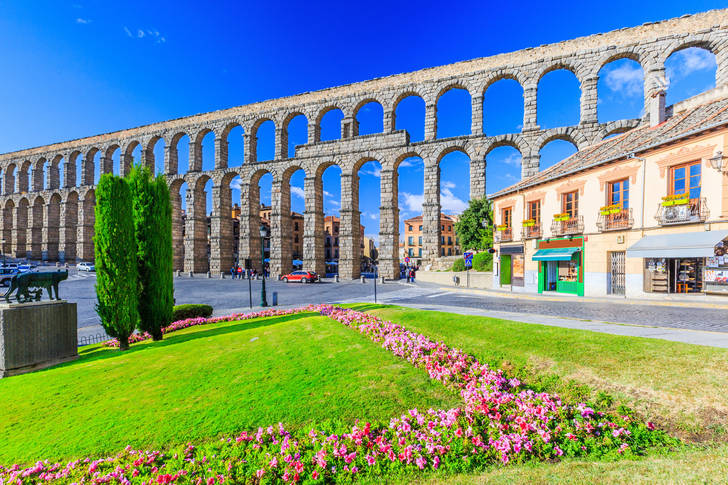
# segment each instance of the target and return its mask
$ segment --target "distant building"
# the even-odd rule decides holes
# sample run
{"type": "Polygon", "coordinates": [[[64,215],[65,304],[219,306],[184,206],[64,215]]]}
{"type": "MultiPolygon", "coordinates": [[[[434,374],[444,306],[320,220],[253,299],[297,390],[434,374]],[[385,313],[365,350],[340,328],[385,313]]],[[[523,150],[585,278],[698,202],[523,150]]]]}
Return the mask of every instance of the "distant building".
{"type": "MultiPolygon", "coordinates": [[[[340,221],[339,217],[333,215],[324,217],[325,245],[325,261],[338,261],[339,257],[339,251],[340,221]]],[[[364,234],[365,226],[360,225],[360,245],[361,253],[364,254],[364,234]]]]}
{"type": "MultiPolygon", "coordinates": [[[[423,246],[423,219],[421,215],[404,221],[404,240],[400,245],[400,253],[401,257],[408,256],[411,258],[422,258],[423,246]]],[[[440,231],[441,235],[440,248],[440,256],[447,256],[457,255],[461,253],[459,242],[455,232],[455,223],[459,220],[458,216],[444,214],[440,214],[440,231]]]]}

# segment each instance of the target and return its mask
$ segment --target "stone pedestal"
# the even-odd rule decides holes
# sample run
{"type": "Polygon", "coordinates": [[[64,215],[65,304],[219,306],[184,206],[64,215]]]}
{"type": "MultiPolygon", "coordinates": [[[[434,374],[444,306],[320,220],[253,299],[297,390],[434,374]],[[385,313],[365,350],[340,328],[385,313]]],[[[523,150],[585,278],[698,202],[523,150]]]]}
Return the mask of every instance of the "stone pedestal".
{"type": "Polygon", "coordinates": [[[77,304],[61,300],[59,301],[45,301],[17,304],[0,304],[0,378],[24,373],[44,368],[77,358],[77,304]]]}

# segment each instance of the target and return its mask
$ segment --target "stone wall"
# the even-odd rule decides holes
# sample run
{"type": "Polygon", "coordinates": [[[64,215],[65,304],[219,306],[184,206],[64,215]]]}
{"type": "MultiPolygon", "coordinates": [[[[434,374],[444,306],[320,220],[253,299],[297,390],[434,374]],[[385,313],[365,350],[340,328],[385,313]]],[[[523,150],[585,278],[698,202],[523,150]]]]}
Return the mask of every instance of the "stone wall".
{"type": "Polygon", "coordinates": [[[419,155],[425,163],[424,226],[424,258],[431,259],[439,256],[440,160],[451,151],[462,151],[471,159],[470,197],[485,196],[486,155],[494,148],[508,144],[522,152],[522,177],[539,171],[539,150],[553,139],[571,140],[580,150],[614,133],[626,131],[645,121],[659,121],[666,87],[664,61],[676,50],[696,46],[708,49],[717,57],[716,86],[728,83],[728,8],[518,51],[341,86],[0,155],[0,227],[3,252],[14,256],[66,260],[93,259],[94,172],[112,173],[112,156],[119,155],[121,176],[129,172],[135,149],[141,148],[141,163],[154,168],[156,143],[164,143],[164,169],[173,196],[175,269],[194,272],[221,271],[231,265],[232,233],[225,214],[231,214],[230,182],[238,175],[241,180],[241,236],[238,256],[256,261],[260,250],[257,182],[266,172],[273,175],[272,242],[271,268],[274,277],[290,268],[290,229],[287,225],[291,174],[297,169],[305,170],[304,267],[321,272],[323,265],[323,196],[321,176],[326,167],[336,164],[342,169],[341,248],[340,269],[342,277],[357,277],[359,244],[358,170],[366,161],[377,160],[382,166],[380,200],[380,273],[389,279],[398,273],[398,231],[397,168],[404,158],[419,155]],[[639,61],[645,74],[645,110],[653,120],[631,119],[599,124],[597,117],[597,79],[602,66],[621,57],[639,61]],[[581,119],[578,125],[547,129],[537,125],[537,87],[542,76],[555,69],[570,69],[581,83],[581,119]],[[501,79],[515,79],[524,89],[523,132],[489,137],[483,130],[483,96],[490,85],[501,79]],[[439,97],[454,87],[468,90],[472,101],[471,135],[441,139],[437,138],[437,109],[439,97]],[[425,141],[412,143],[407,133],[395,129],[397,103],[411,94],[423,98],[425,105],[425,141]],[[372,100],[382,105],[384,133],[359,136],[357,118],[359,109],[372,100]],[[275,159],[268,161],[257,161],[257,130],[268,119],[275,124],[275,159]],[[296,157],[288,158],[288,122],[301,113],[308,120],[308,143],[296,148],[296,157]],[[335,108],[343,111],[340,140],[321,142],[322,115],[335,108]],[[244,131],[244,161],[241,167],[229,167],[228,134],[239,125],[244,131]],[[205,185],[210,180],[213,186],[212,229],[210,255],[208,259],[205,217],[205,185]],[[202,140],[209,132],[214,134],[215,170],[202,171],[202,140]],[[189,135],[189,170],[183,174],[178,171],[178,141],[189,135]],[[188,185],[185,236],[182,240],[179,189],[184,182],[188,185]]]}

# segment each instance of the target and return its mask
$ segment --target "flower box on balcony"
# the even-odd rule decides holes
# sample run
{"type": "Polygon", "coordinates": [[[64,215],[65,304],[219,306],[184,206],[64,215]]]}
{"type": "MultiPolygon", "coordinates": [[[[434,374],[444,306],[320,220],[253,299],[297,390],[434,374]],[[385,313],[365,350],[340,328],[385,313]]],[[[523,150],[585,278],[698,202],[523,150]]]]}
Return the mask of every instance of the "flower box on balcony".
{"type": "Polygon", "coordinates": [[[568,213],[562,213],[558,214],[555,214],[554,217],[554,221],[560,222],[565,221],[567,221],[572,218],[571,217],[568,213]]]}
{"type": "Polygon", "coordinates": [[[522,226],[525,227],[531,227],[535,226],[535,220],[533,219],[528,219],[530,220],[525,220],[522,222],[522,226]]]}
{"type": "Polygon", "coordinates": [[[601,207],[600,210],[600,214],[603,215],[610,215],[619,213],[622,209],[620,205],[614,204],[615,205],[610,205],[601,207]]]}
{"type": "Polygon", "coordinates": [[[683,205],[689,204],[690,200],[688,194],[680,194],[676,195],[672,195],[668,196],[662,198],[662,206],[665,207],[683,205]]]}
{"type": "Polygon", "coordinates": [[[496,225],[496,230],[499,231],[506,231],[509,227],[506,225],[498,225],[497,227],[496,225]]]}

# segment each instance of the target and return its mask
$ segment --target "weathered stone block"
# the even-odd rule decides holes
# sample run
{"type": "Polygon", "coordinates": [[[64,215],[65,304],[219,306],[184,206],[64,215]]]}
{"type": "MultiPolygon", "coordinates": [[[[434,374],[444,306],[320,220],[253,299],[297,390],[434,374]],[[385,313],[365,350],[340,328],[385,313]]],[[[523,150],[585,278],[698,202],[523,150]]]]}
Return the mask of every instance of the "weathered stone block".
{"type": "Polygon", "coordinates": [[[16,375],[44,368],[77,358],[77,304],[61,300],[59,301],[46,301],[18,304],[0,304],[0,377],[16,375]]]}

